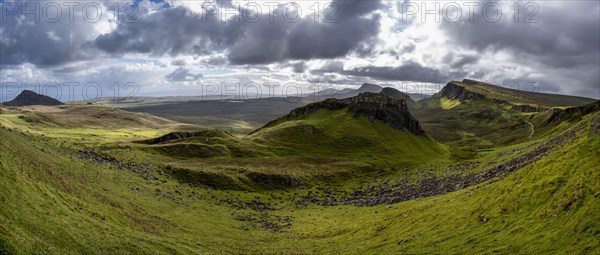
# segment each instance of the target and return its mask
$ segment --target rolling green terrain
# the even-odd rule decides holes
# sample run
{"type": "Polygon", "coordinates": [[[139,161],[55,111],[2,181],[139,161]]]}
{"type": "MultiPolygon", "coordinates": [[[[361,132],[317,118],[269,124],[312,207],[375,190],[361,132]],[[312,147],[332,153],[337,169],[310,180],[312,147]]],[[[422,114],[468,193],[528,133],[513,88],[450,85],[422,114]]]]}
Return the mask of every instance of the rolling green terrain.
{"type": "Polygon", "coordinates": [[[547,125],[543,123],[533,123],[542,116],[552,115],[552,111],[560,111],[565,108],[595,103],[593,99],[515,90],[470,80],[465,80],[461,82],[453,81],[447,84],[440,92],[429,98],[420,102],[423,107],[414,109],[413,114],[422,124],[424,129],[438,141],[461,147],[473,147],[482,149],[519,143],[523,141],[543,136],[544,132],[553,129],[542,129],[547,125]]]}
{"type": "Polygon", "coordinates": [[[365,93],[350,99],[332,99],[298,108],[245,136],[226,130],[200,130],[202,126],[183,124],[158,117],[95,106],[56,106],[0,107],[0,254],[314,254],[516,254],[597,254],[600,250],[600,101],[538,94],[516,99],[514,94],[501,90],[493,94],[448,86],[435,96],[412,106],[399,97],[365,93]],[[534,111],[512,106],[528,104],[544,107],[534,111]]]}

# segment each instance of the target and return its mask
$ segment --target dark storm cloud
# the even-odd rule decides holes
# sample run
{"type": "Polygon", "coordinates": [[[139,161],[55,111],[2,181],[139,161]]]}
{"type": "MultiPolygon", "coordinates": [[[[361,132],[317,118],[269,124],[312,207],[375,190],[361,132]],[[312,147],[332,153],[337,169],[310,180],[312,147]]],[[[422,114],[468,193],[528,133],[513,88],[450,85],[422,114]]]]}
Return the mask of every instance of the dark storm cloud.
{"type": "Polygon", "coordinates": [[[40,2],[34,1],[17,1],[8,3],[0,1],[0,8],[2,12],[0,23],[0,65],[16,65],[24,63],[30,63],[40,66],[52,66],[88,58],[94,53],[94,48],[86,42],[94,39],[89,32],[95,25],[88,22],[69,22],[69,17],[56,18],[56,9],[48,8],[47,16],[39,16],[39,22],[36,22],[36,13],[27,15],[21,15],[21,9],[34,10],[40,11],[42,7],[35,7],[40,2]],[[51,18],[53,22],[46,21],[51,18]]]}
{"type": "Polygon", "coordinates": [[[357,76],[366,76],[377,79],[384,80],[410,81],[419,82],[442,83],[457,77],[463,77],[467,74],[463,72],[455,72],[448,74],[443,73],[439,70],[423,66],[414,62],[409,62],[400,66],[394,67],[363,67],[345,71],[342,73],[357,76]]]}
{"type": "Polygon", "coordinates": [[[423,66],[415,62],[407,62],[399,66],[391,67],[387,66],[383,67],[379,66],[370,66],[355,68],[348,70],[344,70],[342,63],[336,61],[326,65],[320,69],[311,71],[312,74],[327,73],[336,73],[345,75],[367,77],[380,80],[397,81],[412,81],[417,82],[440,83],[446,82],[450,80],[464,77],[468,73],[462,72],[450,72],[446,73],[436,69],[423,66]]]}
{"type": "MultiPolygon", "coordinates": [[[[597,63],[600,41],[599,25],[600,15],[600,3],[595,1],[567,3],[558,7],[538,2],[539,12],[533,17],[539,22],[533,23],[522,22],[526,15],[522,14],[520,22],[516,22],[510,17],[494,23],[484,20],[481,13],[477,13],[473,22],[462,22],[454,23],[446,22],[442,23],[442,28],[453,38],[457,41],[478,50],[509,50],[519,54],[526,54],[537,57],[548,65],[555,67],[568,67],[574,64],[597,63]]],[[[485,2],[480,4],[485,7],[485,2]]]]}
{"type": "Polygon", "coordinates": [[[233,39],[240,36],[241,31],[235,29],[237,27],[220,22],[215,16],[207,15],[205,20],[200,16],[183,7],[176,7],[148,14],[140,15],[137,23],[129,22],[121,23],[115,31],[99,36],[96,40],[96,45],[102,50],[111,54],[128,53],[147,53],[153,55],[208,54],[218,49],[220,45],[231,44],[233,39]]]}
{"type": "Polygon", "coordinates": [[[296,73],[303,73],[306,71],[307,67],[305,63],[303,62],[294,62],[296,63],[291,63],[283,65],[283,67],[291,67],[293,72],[296,73]]]}
{"type": "MultiPolygon", "coordinates": [[[[519,22],[515,22],[512,15],[508,8],[503,9],[505,18],[495,23],[484,20],[480,11],[474,15],[475,19],[470,23],[463,14],[463,21],[455,23],[443,22],[441,27],[453,40],[455,44],[475,50],[492,52],[505,51],[510,53],[518,63],[514,64],[529,66],[546,73],[546,82],[549,92],[554,91],[559,87],[564,91],[579,93],[588,93],[592,92],[594,97],[598,97],[600,84],[598,74],[600,70],[600,2],[596,1],[556,2],[533,2],[539,9],[533,18],[538,21],[534,23],[524,22],[526,16],[530,12],[520,12],[519,22]],[[556,85],[558,80],[571,80],[568,84],[556,85]]],[[[485,6],[486,2],[482,2],[480,6],[485,6]]]]}
{"type": "MultiPolygon", "coordinates": [[[[233,21],[221,22],[217,14],[202,16],[182,7],[168,9],[141,16],[138,23],[123,23],[113,32],[100,36],[96,41],[97,47],[111,54],[116,54],[132,52],[154,54],[152,55],[207,54],[214,52],[227,52],[227,57],[231,64],[265,64],[292,59],[303,60],[321,58],[328,59],[344,56],[357,49],[365,42],[373,38],[379,31],[379,15],[366,15],[381,7],[380,1],[345,1],[339,0],[332,3],[339,8],[334,22],[315,22],[314,17],[310,15],[298,20],[288,16],[265,14],[256,22],[249,22],[244,14],[239,16],[240,22],[233,21]]],[[[283,6],[274,10],[275,14],[282,13],[283,6]]],[[[240,9],[244,13],[250,10],[240,9]]]]}

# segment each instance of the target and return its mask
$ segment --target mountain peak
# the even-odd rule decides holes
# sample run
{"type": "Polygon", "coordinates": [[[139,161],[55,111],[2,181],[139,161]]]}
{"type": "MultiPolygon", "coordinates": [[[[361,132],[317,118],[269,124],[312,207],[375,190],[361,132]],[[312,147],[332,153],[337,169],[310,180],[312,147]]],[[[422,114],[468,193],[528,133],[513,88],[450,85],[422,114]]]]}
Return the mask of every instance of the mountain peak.
{"type": "Polygon", "coordinates": [[[65,104],[51,97],[39,94],[33,91],[27,90],[23,90],[16,98],[8,102],[3,103],[4,106],[22,106],[39,105],[50,106],[63,105],[65,104]]]}
{"type": "Polygon", "coordinates": [[[379,93],[383,89],[381,86],[374,84],[368,83],[364,83],[358,90],[358,91],[363,92],[379,93]]]}

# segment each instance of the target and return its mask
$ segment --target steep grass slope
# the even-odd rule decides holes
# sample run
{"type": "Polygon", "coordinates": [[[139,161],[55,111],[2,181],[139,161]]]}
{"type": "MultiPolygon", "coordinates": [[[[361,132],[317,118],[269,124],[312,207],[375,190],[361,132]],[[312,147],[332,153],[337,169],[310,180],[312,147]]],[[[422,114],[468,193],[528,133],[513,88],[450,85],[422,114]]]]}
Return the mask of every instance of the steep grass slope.
{"type": "Polygon", "coordinates": [[[580,97],[535,92],[535,88],[523,87],[516,89],[512,89],[473,80],[466,79],[461,82],[457,81],[453,81],[449,83],[438,94],[450,99],[459,99],[476,98],[484,97],[491,100],[503,101],[515,105],[526,105],[546,107],[573,106],[578,106],[594,102],[595,99],[580,97]]]}
{"type": "Polygon", "coordinates": [[[437,99],[428,99],[427,104],[425,107],[413,111],[415,118],[417,118],[425,130],[434,137],[437,141],[456,146],[472,146],[478,148],[488,148],[505,145],[526,142],[531,132],[531,128],[527,121],[529,117],[520,112],[512,110],[509,105],[501,104],[485,99],[471,99],[461,102],[458,100],[451,100],[444,98],[437,99]]]}
{"type": "Polygon", "coordinates": [[[477,148],[488,148],[525,142],[531,139],[533,135],[540,135],[547,130],[554,130],[554,127],[544,129],[547,123],[539,123],[540,116],[555,116],[570,106],[578,107],[585,104],[594,104],[595,100],[586,98],[530,92],[511,89],[471,80],[451,81],[439,92],[422,102],[423,107],[413,109],[413,114],[422,124],[424,129],[438,141],[456,146],[471,146],[477,148]]]}
{"type": "Polygon", "coordinates": [[[294,109],[287,115],[271,122],[254,132],[248,137],[256,143],[267,144],[274,148],[277,155],[324,155],[362,159],[371,158],[383,161],[403,159],[407,162],[422,162],[426,160],[431,160],[445,156],[445,148],[429,137],[421,128],[419,122],[414,119],[408,109],[406,99],[390,97],[386,94],[362,93],[355,97],[344,99],[329,99],[294,109]]]}
{"type": "Polygon", "coordinates": [[[426,253],[459,253],[594,254],[600,251],[600,197],[600,173],[597,168],[600,155],[600,115],[596,113],[585,117],[561,135],[560,145],[538,160],[503,179],[471,187],[448,194],[394,204],[369,207],[345,206],[326,207],[315,205],[297,207],[288,202],[297,199],[293,193],[305,190],[262,192],[209,191],[204,187],[189,186],[150,166],[147,172],[158,179],[147,178],[122,168],[78,158],[76,151],[54,146],[54,139],[0,128],[0,167],[0,251],[7,253],[93,254],[102,253],[137,254],[142,253],[165,254],[240,253],[265,254],[298,253],[345,253],[368,254],[397,253],[405,254],[426,253]],[[269,230],[280,218],[284,223],[288,217],[290,225],[278,231],[269,230]]]}
{"type": "Polygon", "coordinates": [[[264,128],[249,137],[257,143],[268,144],[276,149],[277,153],[281,155],[326,155],[343,157],[391,159],[404,159],[408,162],[421,162],[444,156],[445,148],[427,136],[417,136],[406,131],[394,129],[383,123],[379,122],[373,123],[365,117],[356,117],[344,109],[334,111],[323,109],[304,117],[286,121],[264,128]]]}

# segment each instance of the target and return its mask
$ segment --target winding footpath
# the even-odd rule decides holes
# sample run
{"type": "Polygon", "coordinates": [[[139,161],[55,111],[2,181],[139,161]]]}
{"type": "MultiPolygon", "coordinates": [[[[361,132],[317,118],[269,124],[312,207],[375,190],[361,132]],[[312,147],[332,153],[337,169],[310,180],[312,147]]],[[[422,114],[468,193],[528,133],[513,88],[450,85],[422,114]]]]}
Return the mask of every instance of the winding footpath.
{"type": "Polygon", "coordinates": [[[529,124],[530,124],[531,128],[531,133],[529,137],[527,138],[530,139],[535,133],[535,131],[533,123],[529,121],[525,121],[529,124]]]}

